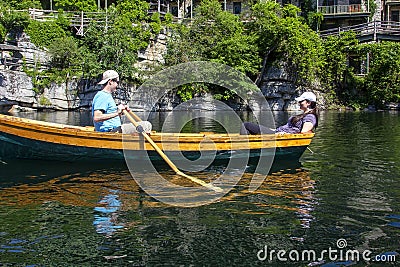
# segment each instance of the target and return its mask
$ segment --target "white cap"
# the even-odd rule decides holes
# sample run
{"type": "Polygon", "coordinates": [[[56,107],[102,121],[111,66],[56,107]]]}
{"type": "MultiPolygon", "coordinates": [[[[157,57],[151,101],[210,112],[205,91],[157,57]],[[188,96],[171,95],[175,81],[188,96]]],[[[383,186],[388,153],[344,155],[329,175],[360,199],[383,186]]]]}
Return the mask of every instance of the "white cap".
{"type": "Polygon", "coordinates": [[[314,102],[316,102],[316,95],[314,93],[310,92],[304,92],[302,95],[294,99],[298,102],[302,102],[300,101],[306,100],[314,102]]]}
{"type": "Polygon", "coordinates": [[[102,80],[97,84],[104,84],[110,80],[113,79],[118,79],[119,81],[119,76],[117,72],[113,70],[108,70],[103,73],[102,80]]]}

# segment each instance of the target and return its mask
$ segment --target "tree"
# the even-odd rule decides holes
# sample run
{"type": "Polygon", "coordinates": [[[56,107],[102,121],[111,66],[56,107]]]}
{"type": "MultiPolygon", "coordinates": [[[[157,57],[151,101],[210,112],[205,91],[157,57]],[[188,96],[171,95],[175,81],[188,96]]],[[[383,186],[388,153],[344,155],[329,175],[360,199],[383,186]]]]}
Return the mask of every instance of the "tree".
{"type": "Polygon", "coordinates": [[[31,20],[28,27],[27,27],[26,31],[30,37],[31,41],[36,45],[41,48],[50,46],[56,38],[66,37],[66,33],[64,29],[58,24],[54,21],[48,21],[40,22],[42,21],[31,20]]]}
{"type": "MultiPolygon", "coordinates": [[[[9,34],[23,31],[27,26],[29,23],[29,16],[27,13],[23,12],[18,12],[11,10],[11,6],[8,5],[4,3],[4,5],[0,5],[0,41],[4,42],[9,34]]],[[[10,36],[11,39],[14,36],[10,36]]]]}
{"type": "Polygon", "coordinates": [[[61,9],[65,11],[81,11],[90,12],[97,11],[98,7],[97,8],[96,0],[53,0],[55,5],[56,9],[61,9]]]}
{"type": "MultiPolygon", "coordinates": [[[[258,70],[260,66],[260,60],[257,54],[257,47],[255,44],[255,36],[246,30],[239,17],[227,12],[223,11],[219,2],[215,0],[204,0],[196,10],[196,15],[192,24],[188,26],[182,25],[177,25],[171,29],[171,37],[167,45],[168,49],[166,57],[166,65],[173,65],[193,61],[209,61],[216,62],[230,66],[250,76],[255,74],[258,70]]],[[[215,88],[210,85],[198,85],[184,86],[177,91],[184,99],[188,99],[199,93],[208,91],[212,88],[217,91],[222,88],[215,88]]],[[[230,94],[227,90],[218,95],[222,97],[229,98],[230,94]]]]}
{"type": "Polygon", "coordinates": [[[82,55],[77,43],[73,37],[61,37],[53,40],[49,47],[49,53],[51,54],[52,58],[51,62],[53,67],[61,70],[70,69],[73,67],[78,67],[81,60],[82,55]]]}
{"type": "Polygon", "coordinates": [[[368,102],[380,106],[387,102],[400,102],[400,44],[393,42],[383,42],[381,43],[367,44],[362,46],[362,51],[370,53],[370,63],[369,72],[366,78],[366,86],[368,102]]]}
{"type": "Polygon", "coordinates": [[[86,50],[91,52],[84,56],[84,72],[92,76],[96,76],[101,73],[104,69],[115,69],[121,76],[131,80],[137,79],[137,69],[135,66],[138,56],[138,51],[147,47],[151,33],[150,29],[146,29],[142,24],[143,20],[148,18],[147,15],[148,4],[144,1],[123,1],[116,7],[111,6],[108,10],[107,14],[108,18],[108,26],[97,23],[91,23],[82,41],[82,43],[86,50]]]}
{"type": "MultiPolygon", "coordinates": [[[[281,7],[277,2],[268,1],[263,3],[258,3],[252,6],[251,15],[253,19],[248,26],[249,30],[256,34],[256,41],[258,48],[258,53],[263,62],[260,74],[264,73],[266,66],[274,64],[274,62],[284,62],[288,67],[291,72],[294,81],[299,84],[311,85],[318,76],[319,71],[322,66],[321,49],[321,41],[318,35],[307,26],[302,18],[297,15],[301,10],[291,4],[281,7]]],[[[261,77],[259,76],[258,83],[261,77]]]]}
{"type": "Polygon", "coordinates": [[[36,8],[40,9],[41,8],[41,4],[40,0],[9,0],[7,1],[0,1],[0,5],[1,4],[3,4],[2,2],[7,5],[9,5],[12,9],[17,10],[22,10],[30,8],[36,8]]]}
{"type": "Polygon", "coordinates": [[[323,66],[320,75],[323,79],[321,79],[323,85],[326,91],[330,91],[338,96],[345,95],[349,96],[345,91],[347,90],[345,82],[346,78],[346,74],[353,71],[348,67],[348,60],[349,54],[353,51],[356,53],[354,49],[358,44],[358,40],[353,32],[346,32],[338,36],[332,36],[324,39],[322,43],[323,47],[323,66]]]}

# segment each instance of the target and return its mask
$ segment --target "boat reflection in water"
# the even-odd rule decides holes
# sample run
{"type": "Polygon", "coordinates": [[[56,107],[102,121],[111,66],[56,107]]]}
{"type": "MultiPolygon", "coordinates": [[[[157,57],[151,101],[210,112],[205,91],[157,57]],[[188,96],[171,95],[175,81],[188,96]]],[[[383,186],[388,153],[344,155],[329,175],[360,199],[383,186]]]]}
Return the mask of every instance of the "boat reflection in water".
{"type": "MultiPolygon", "coordinates": [[[[141,190],[129,172],[123,164],[97,165],[84,165],[54,162],[41,168],[39,162],[18,160],[7,164],[7,172],[3,172],[0,187],[0,203],[4,206],[36,206],[44,203],[55,202],[68,206],[83,207],[92,207],[94,212],[94,225],[97,232],[106,235],[111,235],[116,231],[129,227],[130,223],[119,219],[121,214],[127,211],[168,206],[157,201],[141,190]],[[18,179],[13,178],[18,175],[18,179]]],[[[253,173],[252,165],[248,167],[239,183],[227,194],[220,199],[217,203],[242,202],[240,206],[247,205],[253,206],[245,211],[241,208],[235,211],[256,214],[267,214],[271,208],[292,211],[299,217],[302,227],[309,227],[309,223],[313,218],[311,213],[316,202],[313,196],[314,190],[314,182],[310,177],[307,171],[302,169],[300,163],[296,162],[289,165],[278,165],[274,164],[268,175],[253,173]],[[261,176],[264,181],[260,187],[254,192],[249,192],[248,185],[255,176],[261,176]]],[[[224,166],[213,166],[206,171],[194,173],[198,179],[208,180],[212,177],[217,177],[224,171],[224,166]]],[[[166,168],[161,168],[161,173],[164,178],[184,186],[193,186],[190,181],[186,181],[166,168]]]]}
{"type": "MultiPolygon", "coordinates": [[[[2,262],[19,262],[38,265],[75,263],[79,259],[98,266],[105,261],[120,259],[136,265],[146,265],[167,260],[175,263],[186,264],[193,263],[192,257],[202,257],[206,255],[223,255],[233,238],[240,244],[240,249],[249,253],[268,242],[279,242],[284,237],[290,236],[292,242],[302,242],[301,229],[308,228],[313,219],[312,212],[316,203],[314,196],[314,182],[307,171],[301,168],[300,163],[290,167],[284,166],[275,166],[260,187],[254,193],[248,190],[250,181],[254,175],[263,175],[251,172],[251,166],[243,175],[241,180],[230,192],[214,203],[193,208],[183,208],[170,206],[156,200],[141,189],[123,164],[83,165],[54,162],[50,165],[41,164],[37,161],[7,161],[7,171],[1,173],[0,186],[0,248],[3,247],[2,262]],[[14,253],[16,249],[24,252],[23,257],[14,253]]],[[[205,180],[221,175],[225,167],[216,165],[206,171],[196,173],[197,178],[205,180]]],[[[185,186],[196,186],[178,176],[170,170],[161,168],[160,174],[165,178],[185,186]]],[[[230,258],[240,252],[232,249],[230,258]]],[[[248,256],[248,265],[252,258],[248,256]]]]}

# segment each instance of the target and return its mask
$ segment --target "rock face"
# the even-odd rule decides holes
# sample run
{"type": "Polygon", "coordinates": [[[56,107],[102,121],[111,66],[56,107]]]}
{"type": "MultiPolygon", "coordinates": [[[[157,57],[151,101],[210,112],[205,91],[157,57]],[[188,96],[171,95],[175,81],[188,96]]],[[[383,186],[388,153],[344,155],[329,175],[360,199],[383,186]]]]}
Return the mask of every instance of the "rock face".
{"type": "MultiPolygon", "coordinates": [[[[306,91],[311,91],[307,88],[297,87],[294,82],[293,75],[290,74],[286,65],[282,63],[277,66],[272,66],[264,73],[263,78],[260,85],[260,89],[267,100],[272,110],[279,111],[285,110],[286,111],[295,110],[299,110],[299,106],[295,99],[297,97],[302,93],[306,91]]],[[[322,95],[317,92],[313,92],[317,95],[318,103],[322,99],[322,95]]]]}
{"type": "Polygon", "coordinates": [[[137,67],[142,68],[146,67],[146,65],[151,65],[155,63],[161,63],[161,64],[165,63],[164,56],[166,54],[167,50],[167,36],[165,32],[158,34],[155,38],[150,40],[150,42],[148,46],[145,50],[138,53],[138,57],[139,61],[136,65],[137,67]]]}
{"type": "MultiPolygon", "coordinates": [[[[65,110],[89,108],[93,98],[97,91],[102,89],[93,81],[71,79],[67,83],[57,84],[53,83],[39,95],[34,92],[31,78],[23,72],[7,70],[0,70],[0,108],[4,109],[9,108],[15,104],[22,106],[41,109],[45,108],[59,110],[65,110]]],[[[283,80],[266,79],[261,85],[261,90],[272,110],[298,110],[298,105],[294,99],[304,90],[297,88],[290,82],[283,80]]],[[[136,86],[129,86],[125,85],[123,89],[119,90],[116,95],[117,102],[127,103],[135,110],[147,110],[150,108],[161,111],[165,111],[172,110],[182,102],[179,96],[171,92],[160,98],[155,107],[146,107],[147,100],[152,97],[150,92],[145,92],[138,90],[136,86]]],[[[212,110],[215,106],[211,95],[209,94],[202,96],[203,102],[190,103],[190,109],[212,110]]],[[[249,108],[239,99],[230,101],[226,104],[235,109],[244,109],[249,108]]]]}
{"type": "Polygon", "coordinates": [[[37,104],[34,93],[31,78],[27,76],[24,72],[20,72],[8,70],[2,70],[0,73],[0,109],[6,109],[10,108],[14,104],[31,107],[37,104]]]}

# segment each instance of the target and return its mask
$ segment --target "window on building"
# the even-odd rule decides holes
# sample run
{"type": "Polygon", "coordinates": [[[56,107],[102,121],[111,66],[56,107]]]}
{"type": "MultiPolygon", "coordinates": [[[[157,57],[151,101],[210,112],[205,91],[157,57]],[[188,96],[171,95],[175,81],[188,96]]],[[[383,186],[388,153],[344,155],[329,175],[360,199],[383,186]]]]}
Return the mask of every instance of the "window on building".
{"type": "Polygon", "coordinates": [[[323,3],[319,5],[321,6],[330,6],[335,5],[338,3],[334,0],[324,0],[320,2],[323,3]]]}
{"type": "Polygon", "coordinates": [[[390,20],[393,21],[398,22],[400,21],[399,18],[399,12],[400,14],[399,10],[392,10],[391,12],[391,16],[390,20]]]}
{"type": "Polygon", "coordinates": [[[178,17],[178,7],[176,6],[171,6],[171,11],[170,11],[173,16],[178,17]]]}
{"type": "Polygon", "coordinates": [[[243,3],[239,2],[233,2],[233,14],[240,14],[242,9],[241,8],[241,4],[243,3]]]}

